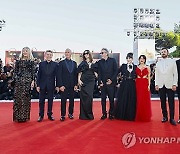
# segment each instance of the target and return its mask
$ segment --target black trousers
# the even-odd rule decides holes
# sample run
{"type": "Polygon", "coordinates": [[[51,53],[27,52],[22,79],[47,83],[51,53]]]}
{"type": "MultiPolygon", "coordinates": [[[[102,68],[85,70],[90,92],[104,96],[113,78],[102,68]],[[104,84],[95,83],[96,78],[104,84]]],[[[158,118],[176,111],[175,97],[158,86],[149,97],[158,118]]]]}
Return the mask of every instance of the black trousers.
{"type": "Polygon", "coordinates": [[[74,87],[68,87],[70,88],[66,88],[63,93],[62,91],[61,94],[61,116],[65,116],[66,114],[66,104],[68,96],[69,96],[69,114],[73,114],[74,110],[74,87]]]}
{"type": "Polygon", "coordinates": [[[101,87],[101,100],[102,110],[102,114],[107,114],[106,107],[106,96],[108,96],[110,104],[109,113],[111,115],[113,114],[114,108],[114,104],[115,90],[115,85],[103,85],[105,86],[101,87]]]}
{"type": "Polygon", "coordinates": [[[160,94],[161,106],[163,117],[168,117],[167,111],[166,100],[166,95],[168,96],[168,100],[170,115],[170,119],[174,119],[174,109],[175,111],[174,106],[175,106],[174,95],[175,94],[173,90],[171,89],[167,89],[164,85],[161,89],[160,87],[160,94]]]}
{"type": "Polygon", "coordinates": [[[45,99],[47,95],[48,102],[48,106],[47,115],[50,116],[54,113],[52,111],[53,103],[54,89],[50,89],[46,88],[44,89],[40,89],[39,100],[39,116],[44,117],[44,113],[45,99]]]}

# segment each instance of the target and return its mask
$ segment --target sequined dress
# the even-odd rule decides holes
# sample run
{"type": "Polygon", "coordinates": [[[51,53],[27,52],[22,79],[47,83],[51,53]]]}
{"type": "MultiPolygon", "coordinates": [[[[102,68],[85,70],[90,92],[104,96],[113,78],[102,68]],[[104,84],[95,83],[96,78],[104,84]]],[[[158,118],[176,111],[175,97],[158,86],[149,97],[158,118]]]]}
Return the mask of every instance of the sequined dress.
{"type": "Polygon", "coordinates": [[[14,77],[15,84],[14,91],[14,95],[13,114],[13,121],[20,122],[24,122],[30,120],[31,99],[31,84],[34,79],[35,71],[35,66],[34,61],[28,60],[17,60],[15,64],[14,77]]]}

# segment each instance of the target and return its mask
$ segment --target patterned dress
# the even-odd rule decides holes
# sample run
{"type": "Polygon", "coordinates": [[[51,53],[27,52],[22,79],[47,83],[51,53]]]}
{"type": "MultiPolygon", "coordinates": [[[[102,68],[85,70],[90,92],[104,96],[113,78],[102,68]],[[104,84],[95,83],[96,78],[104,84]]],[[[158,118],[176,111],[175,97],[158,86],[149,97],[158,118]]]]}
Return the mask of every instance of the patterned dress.
{"type": "Polygon", "coordinates": [[[13,121],[20,122],[25,122],[29,120],[30,120],[31,97],[31,83],[34,79],[35,71],[35,66],[34,61],[28,60],[17,60],[15,65],[14,76],[15,83],[14,94],[13,114],[13,121]]]}

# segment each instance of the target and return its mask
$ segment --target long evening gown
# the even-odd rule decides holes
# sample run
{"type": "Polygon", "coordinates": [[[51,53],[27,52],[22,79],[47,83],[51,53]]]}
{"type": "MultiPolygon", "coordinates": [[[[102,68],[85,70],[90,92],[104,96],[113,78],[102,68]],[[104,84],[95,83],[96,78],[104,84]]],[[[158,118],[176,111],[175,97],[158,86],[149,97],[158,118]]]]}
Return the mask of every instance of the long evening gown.
{"type": "Polygon", "coordinates": [[[34,61],[28,60],[17,60],[15,64],[14,77],[15,83],[14,94],[13,113],[13,121],[20,122],[24,122],[30,120],[31,97],[31,83],[34,79],[35,72],[35,68],[34,61]]]}
{"type": "Polygon", "coordinates": [[[149,85],[147,77],[148,73],[148,69],[146,68],[145,68],[141,70],[141,69],[137,67],[136,70],[137,77],[136,80],[136,86],[137,100],[136,117],[136,121],[150,121],[151,119],[151,106],[150,95],[150,91],[148,89],[148,83],[149,85]]]}
{"type": "Polygon", "coordinates": [[[78,72],[82,72],[81,79],[81,80],[83,83],[82,87],[81,85],[80,96],[80,112],[79,119],[86,120],[92,120],[94,119],[93,110],[92,112],[93,100],[93,94],[95,82],[95,76],[94,72],[96,71],[97,67],[97,65],[95,64],[91,64],[91,68],[89,68],[88,62],[84,61],[78,66],[78,72]]]}
{"type": "Polygon", "coordinates": [[[120,72],[122,77],[123,78],[119,88],[118,89],[117,94],[117,98],[115,104],[114,117],[117,119],[133,121],[135,120],[136,110],[136,92],[135,81],[136,75],[135,71],[136,69],[136,65],[133,65],[133,69],[132,72],[129,72],[127,69],[127,64],[122,64],[122,65],[119,70],[119,74],[120,72]]]}

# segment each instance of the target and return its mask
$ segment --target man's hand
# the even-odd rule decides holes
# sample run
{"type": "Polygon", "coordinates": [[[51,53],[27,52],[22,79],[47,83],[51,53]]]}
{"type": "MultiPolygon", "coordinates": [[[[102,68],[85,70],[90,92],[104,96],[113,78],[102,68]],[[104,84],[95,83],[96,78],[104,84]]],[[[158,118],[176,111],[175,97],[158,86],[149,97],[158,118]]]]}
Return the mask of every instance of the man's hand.
{"type": "Polygon", "coordinates": [[[37,92],[40,92],[40,87],[38,87],[36,88],[37,92]]]}
{"type": "Polygon", "coordinates": [[[155,87],[156,92],[157,91],[159,91],[159,86],[157,84],[155,87]]]}
{"type": "Polygon", "coordinates": [[[83,84],[84,83],[80,80],[78,80],[78,83],[81,87],[83,84]]]}
{"type": "Polygon", "coordinates": [[[104,86],[102,80],[99,86],[102,87],[104,86]]]}
{"type": "Polygon", "coordinates": [[[31,83],[31,89],[35,88],[34,87],[34,79],[31,83]]]}
{"type": "Polygon", "coordinates": [[[74,86],[74,91],[78,91],[78,86],[74,86]]]}
{"type": "Polygon", "coordinates": [[[112,82],[109,78],[106,83],[108,85],[112,84],[112,82]]]}
{"type": "Polygon", "coordinates": [[[57,92],[58,94],[59,92],[59,87],[56,87],[55,89],[57,92]]]}

